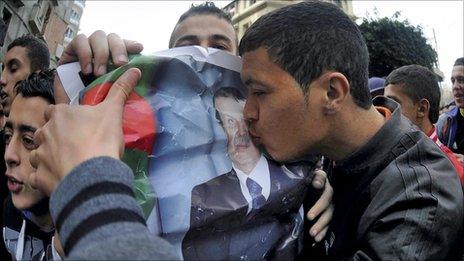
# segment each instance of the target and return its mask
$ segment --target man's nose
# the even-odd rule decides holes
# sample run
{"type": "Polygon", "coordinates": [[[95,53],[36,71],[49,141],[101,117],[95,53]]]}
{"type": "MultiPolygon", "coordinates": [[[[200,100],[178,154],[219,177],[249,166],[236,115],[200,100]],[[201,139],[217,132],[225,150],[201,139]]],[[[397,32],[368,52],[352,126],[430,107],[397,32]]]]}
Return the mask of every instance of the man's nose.
{"type": "Polygon", "coordinates": [[[0,85],[3,89],[4,86],[6,86],[6,76],[5,78],[4,73],[3,70],[0,76],[0,85]]]}
{"type": "Polygon", "coordinates": [[[17,147],[14,142],[10,141],[10,143],[6,146],[5,151],[4,159],[7,166],[11,168],[12,167],[18,165],[19,165],[19,155],[17,152],[17,147]]]}
{"type": "Polygon", "coordinates": [[[258,119],[258,110],[255,105],[255,102],[253,101],[253,97],[248,97],[248,98],[245,104],[243,111],[244,118],[247,125],[248,126],[255,121],[259,120],[258,119]]]}
{"type": "Polygon", "coordinates": [[[248,127],[246,121],[243,119],[239,121],[238,126],[238,133],[240,136],[247,135],[248,133],[248,127]]]}

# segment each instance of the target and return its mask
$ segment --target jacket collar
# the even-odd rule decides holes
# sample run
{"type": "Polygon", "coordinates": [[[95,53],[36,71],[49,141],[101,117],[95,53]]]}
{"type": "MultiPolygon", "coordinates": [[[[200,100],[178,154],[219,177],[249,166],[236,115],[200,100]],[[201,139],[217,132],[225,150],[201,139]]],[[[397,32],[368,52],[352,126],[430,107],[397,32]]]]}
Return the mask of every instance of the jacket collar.
{"type": "Polygon", "coordinates": [[[338,173],[342,172],[347,174],[364,173],[370,172],[387,164],[397,157],[401,152],[395,153],[395,148],[401,138],[406,131],[416,130],[413,124],[411,123],[402,116],[401,109],[398,103],[391,99],[381,96],[379,96],[373,99],[374,106],[379,106],[388,108],[392,113],[390,119],[386,121],[379,131],[359,149],[345,159],[337,162],[333,172],[338,173]]]}

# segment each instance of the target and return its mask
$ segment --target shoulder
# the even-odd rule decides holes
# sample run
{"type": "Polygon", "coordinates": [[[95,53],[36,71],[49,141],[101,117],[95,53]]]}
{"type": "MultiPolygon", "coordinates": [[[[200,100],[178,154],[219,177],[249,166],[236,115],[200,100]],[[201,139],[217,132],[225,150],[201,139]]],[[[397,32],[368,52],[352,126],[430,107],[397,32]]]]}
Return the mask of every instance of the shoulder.
{"type": "Polygon", "coordinates": [[[211,194],[215,195],[216,194],[222,194],[227,193],[233,190],[240,189],[239,181],[237,176],[233,170],[232,171],[221,175],[207,181],[196,186],[192,190],[192,201],[196,197],[202,197],[205,195],[210,195],[207,197],[211,198],[211,194]]]}
{"type": "Polygon", "coordinates": [[[458,109],[459,108],[455,107],[453,109],[447,112],[440,115],[436,124],[437,126],[437,130],[439,132],[441,131],[441,127],[438,127],[438,126],[442,126],[450,120],[451,120],[456,117],[458,112],[458,109]]]}
{"type": "Polygon", "coordinates": [[[373,200],[372,205],[382,204],[381,208],[386,209],[400,205],[410,212],[415,212],[409,209],[413,206],[420,206],[419,211],[425,212],[429,211],[438,219],[444,218],[437,215],[445,214],[449,217],[458,217],[462,219],[463,203],[463,193],[460,181],[452,164],[447,157],[435,143],[424,136],[419,139],[416,144],[405,151],[388,164],[373,181],[370,187],[370,193],[373,200]]]}

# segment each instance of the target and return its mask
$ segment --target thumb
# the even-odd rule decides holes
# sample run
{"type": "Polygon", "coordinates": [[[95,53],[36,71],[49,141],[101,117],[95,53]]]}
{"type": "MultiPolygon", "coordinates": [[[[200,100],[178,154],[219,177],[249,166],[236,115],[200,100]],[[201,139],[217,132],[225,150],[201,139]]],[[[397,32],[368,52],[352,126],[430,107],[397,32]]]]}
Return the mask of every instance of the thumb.
{"type": "Polygon", "coordinates": [[[104,102],[109,103],[107,102],[114,104],[118,106],[123,107],[130,94],[133,90],[137,84],[141,76],[141,71],[137,68],[130,68],[120,76],[117,80],[112,86],[109,92],[104,101],[104,102]]]}

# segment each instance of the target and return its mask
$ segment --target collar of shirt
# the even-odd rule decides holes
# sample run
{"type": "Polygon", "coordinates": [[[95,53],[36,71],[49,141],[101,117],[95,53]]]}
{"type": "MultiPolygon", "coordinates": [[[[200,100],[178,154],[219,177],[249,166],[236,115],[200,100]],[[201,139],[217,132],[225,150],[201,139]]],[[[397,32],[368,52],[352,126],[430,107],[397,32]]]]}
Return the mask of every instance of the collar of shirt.
{"type": "Polygon", "coordinates": [[[438,136],[435,128],[434,126],[430,133],[428,133],[428,137],[432,139],[437,145],[442,146],[442,144],[438,138],[438,136]]]}
{"type": "Polygon", "coordinates": [[[240,183],[241,190],[243,195],[249,204],[248,203],[248,208],[247,215],[251,211],[252,205],[252,198],[248,190],[246,183],[247,178],[251,178],[256,182],[262,187],[262,193],[266,200],[269,198],[270,192],[270,176],[268,163],[265,157],[261,155],[260,159],[249,175],[245,174],[244,172],[240,170],[232,163],[233,168],[235,171],[239,179],[240,183]]]}

